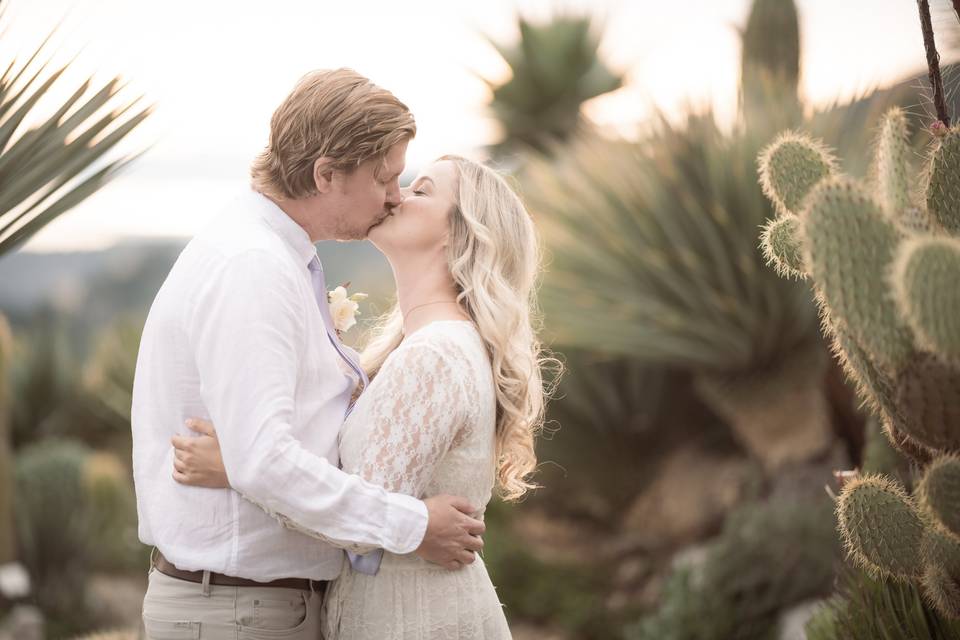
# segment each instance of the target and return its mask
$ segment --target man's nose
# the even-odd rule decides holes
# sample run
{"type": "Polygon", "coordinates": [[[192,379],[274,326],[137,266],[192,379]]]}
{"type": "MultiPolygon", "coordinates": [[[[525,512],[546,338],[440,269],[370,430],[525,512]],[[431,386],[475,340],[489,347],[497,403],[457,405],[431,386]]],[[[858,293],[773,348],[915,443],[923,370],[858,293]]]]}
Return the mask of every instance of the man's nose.
{"type": "Polygon", "coordinates": [[[404,201],[404,197],[399,188],[394,190],[393,190],[387,194],[386,203],[387,207],[395,207],[400,205],[404,201]]]}

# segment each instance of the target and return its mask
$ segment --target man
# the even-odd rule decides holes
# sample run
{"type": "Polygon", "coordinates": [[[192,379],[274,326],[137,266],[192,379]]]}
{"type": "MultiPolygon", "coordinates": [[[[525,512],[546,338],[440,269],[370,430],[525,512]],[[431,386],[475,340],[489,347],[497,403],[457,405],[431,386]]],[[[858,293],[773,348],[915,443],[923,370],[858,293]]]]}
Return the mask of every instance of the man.
{"type": "MultiPolygon", "coordinates": [[[[184,249],[154,301],[142,335],[133,393],[133,459],[141,541],[158,549],[142,613],[149,638],[200,638],[289,638],[316,638],[323,582],[337,575],[343,562],[341,548],[376,546],[394,553],[418,552],[423,558],[450,568],[474,561],[484,524],[467,516],[474,508],[457,497],[440,496],[423,501],[389,492],[338,470],[337,435],[356,388],[367,382],[353,351],[340,344],[326,308],[326,287],[313,242],[328,239],[361,239],[401,201],[398,182],[408,141],[416,134],[410,110],[392,95],[353,71],[343,69],[307,74],[273,115],[268,148],[253,162],[251,191],[235,201],[184,249]],[[189,487],[176,483],[171,436],[190,434],[183,421],[191,417],[207,418],[217,424],[224,465],[233,490],[189,487]],[[321,534],[330,545],[287,528],[269,514],[283,514],[321,534]]],[[[376,572],[377,556],[350,556],[359,571],[376,572]]]]}

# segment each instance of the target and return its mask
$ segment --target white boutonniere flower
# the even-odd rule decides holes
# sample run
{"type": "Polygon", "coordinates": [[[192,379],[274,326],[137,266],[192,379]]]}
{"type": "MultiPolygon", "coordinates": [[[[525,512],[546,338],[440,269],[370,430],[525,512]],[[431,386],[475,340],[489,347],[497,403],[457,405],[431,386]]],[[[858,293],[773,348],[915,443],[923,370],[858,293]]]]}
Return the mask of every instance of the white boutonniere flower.
{"type": "Polygon", "coordinates": [[[328,300],[330,309],[330,313],[333,321],[335,330],[339,334],[348,330],[356,324],[356,319],[359,314],[359,301],[366,299],[367,295],[363,293],[358,293],[348,296],[346,288],[349,284],[337,287],[328,293],[328,300]]]}

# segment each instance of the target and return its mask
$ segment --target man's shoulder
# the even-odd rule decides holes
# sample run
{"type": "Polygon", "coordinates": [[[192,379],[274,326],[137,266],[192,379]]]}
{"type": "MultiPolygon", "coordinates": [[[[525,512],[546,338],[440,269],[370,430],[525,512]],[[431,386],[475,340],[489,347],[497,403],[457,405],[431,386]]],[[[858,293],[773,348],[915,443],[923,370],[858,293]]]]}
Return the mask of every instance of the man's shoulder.
{"type": "Polygon", "coordinates": [[[261,262],[266,269],[288,270],[295,265],[289,258],[289,251],[283,241],[269,225],[258,214],[250,194],[245,194],[232,200],[219,211],[215,216],[190,242],[187,247],[189,251],[206,255],[208,260],[225,264],[230,263],[261,262]]]}

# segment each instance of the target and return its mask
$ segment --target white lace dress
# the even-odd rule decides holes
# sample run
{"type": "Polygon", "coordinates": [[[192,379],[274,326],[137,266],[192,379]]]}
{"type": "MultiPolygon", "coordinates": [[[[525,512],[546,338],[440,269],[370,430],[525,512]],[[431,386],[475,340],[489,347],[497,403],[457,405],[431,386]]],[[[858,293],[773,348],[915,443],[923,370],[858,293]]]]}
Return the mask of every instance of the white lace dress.
{"type": "MultiPolygon", "coordinates": [[[[495,480],[495,426],[496,402],[491,367],[484,345],[473,324],[465,321],[440,321],[429,324],[405,339],[388,358],[342,427],[340,437],[341,464],[344,470],[391,490],[423,498],[441,494],[461,495],[483,511],[491,496],[495,480]]],[[[348,562],[326,593],[323,618],[324,636],[327,640],[454,639],[499,639],[511,637],[502,608],[481,557],[461,570],[451,571],[425,561],[414,554],[398,555],[385,552],[378,574],[373,577],[353,571],[348,562]]]]}

